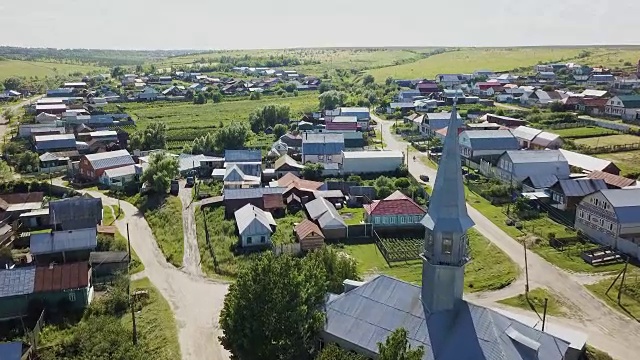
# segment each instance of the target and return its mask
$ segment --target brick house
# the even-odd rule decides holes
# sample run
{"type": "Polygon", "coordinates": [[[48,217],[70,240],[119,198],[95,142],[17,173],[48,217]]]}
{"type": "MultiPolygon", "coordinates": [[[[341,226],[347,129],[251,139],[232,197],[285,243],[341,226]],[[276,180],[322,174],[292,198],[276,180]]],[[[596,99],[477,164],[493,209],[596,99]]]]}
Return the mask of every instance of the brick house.
{"type": "Polygon", "coordinates": [[[116,151],[85,155],[81,158],[79,168],[81,177],[90,181],[97,181],[104,172],[105,170],[112,169],[135,164],[133,159],[127,150],[120,150],[116,151]]]}

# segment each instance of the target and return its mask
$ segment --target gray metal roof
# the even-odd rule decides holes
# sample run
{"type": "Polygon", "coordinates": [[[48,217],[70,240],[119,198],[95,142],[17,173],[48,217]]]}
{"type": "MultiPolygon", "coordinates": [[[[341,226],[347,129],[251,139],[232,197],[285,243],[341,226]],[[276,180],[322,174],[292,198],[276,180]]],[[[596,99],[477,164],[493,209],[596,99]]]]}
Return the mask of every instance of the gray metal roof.
{"type": "Polygon", "coordinates": [[[363,107],[341,107],[340,110],[340,114],[347,113],[369,113],[369,108],[363,107]]]}
{"type": "Polygon", "coordinates": [[[520,126],[512,130],[513,135],[519,138],[524,140],[531,141],[543,131],[538,129],[537,129],[526,126],[520,126]]]}
{"type": "Polygon", "coordinates": [[[256,198],[260,198],[264,195],[269,194],[283,194],[286,188],[282,187],[263,187],[261,188],[233,189],[224,189],[223,193],[225,200],[249,199],[256,198]]]}
{"type": "Polygon", "coordinates": [[[317,134],[313,133],[305,133],[303,137],[302,150],[303,155],[325,155],[340,154],[345,148],[343,133],[321,133],[317,134]]]}
{"type": "Polygon", "coordinates": [[[558,149],[567,160],[570,165],[586,170],[592,171],[597,170],[601,171],[612,165],[611,161],[602,159],[587,155],[563,149],[558,149]]]}
{"type": "Polygon", "coordinates": [[[131,165],[135,164],[133,159],[127,150],[118,150],[116,151],[107,152],[85,155],[85,156],[93,168],[94,170],[131,165]]]}
{"type": "Polygon", "coordinates": [[[599,190],[607,189],[607,185],[604,180],[598,179],[587,179],[573,179],[559,180],[559,185],[562,190],[564,195],[570,197],[582,197],[596,192],[599,190]]]}
{"type": "Polygon", "coordinates": [[[356,116],[335,116],[331,122],[336,123],[356,123],[358,119],[356,116]]]}
{"type": "Polygon", "coordinates": [[[262,162],[262,157],[260,150],[225,150],[224,159],[225,157],[225,162],[262,162]]]}
{"type": "Polygon", "coordinates": [[[332,297],[326,304],[326,320],[322,336],[329,341],[337,341],[339,345],[348,349],[356,349],[365,356],[374,357],[378,352],[377,344],[384,341],[392,331],[401,327],[407,329],[409,342],[412,347],[424,346],[423,360],[440,360],[479,359],[506,360],[533,359],[558,360],[563,359],[569,347],[569,342],[535,329],[494,310],[463,301],[453,310],[429,314],[420,300],[421,292],[420,287],[383,275],[379,276],[359,287],[344,294],[332,297]]]}
{"type": "Polygon", "coordinates": [[[93,266],[103,264],[118,263],[127,262],[129,254],[125,251],[108,251],[104,252],[90,252],[89,263],[93,266]]]}
{"type": "Polygon", "coordinates": [[[34,137],[36,149],[41,150],[75,148],[77,143],[73,134],[60,134],[58,135],[46,135],[36,136],[34,137]]]}
{"type": "Polygon", "coordinates": [[[534,188],[539,189],[548,188],[552,186],[558,182],[558,178],[552,174],[540,174],[533,176],[529,176],[528,178],[534,188]]]}
{"type": "Polygon", "coordinates": [[[85,250],[91,250],[96,248],[97,244],[97,233],[96,228],[88,228],[86,229],[81,229],[61,231],[56,231],[49,233],[44,233],[32,234],[30,238],[30,252],[34,255],[39,255],[57,253],[66,251],[85,250]]]}
{"type": "Polygon", "coordinates": [[[72,221],[89,218],[95,220],[95,224],[101,223],[102,217],[102,201],[100,198],[80,197],[73,197],[65,199],[50,201],[49,206],[52,223],[59,224],[66,221],[72,221]]]}
{"type": "Polygon", "coordinates": [[[517,150],[520,148],[518,140],[514,136],[509,130],[464,130],[464,136],[468,137],[470,142],[471,148],[474,150],[517,150]]]}
{"type": "Polygon", "coordinates": [[[255,235],[271,233],[273,232],[271,226],[275,226],[276,223],[271,213],[265,211],[251,204],[247,204],[233,213],[237,224],[239,233],[242,235],[255,235]]]}
{"type": "MultiPolygon", "coordinates": [[[[429,113],[425,114],[428,120],[450,120],[453,113],[449,112],[441,112],[439,113],[429,113]]],[[[456,114],[458,119],[461,120],[461,118],[457,112],[456,114]]]]}
{"type": "Polygon", "coordinates": [[[311,219],[317,221],[322,229],[331,228],[343,228],[347,226],[344,220],[332,204],[324,198],[321,197],[305,204],[305,207],[311,219]]]}
{"type": "Polygon", "coordinates": [[[35,266],[28,267],[22,267],[6,270],[0,270],[0,298],[7,297],[25,295],[33,293],[35,281],[35,266]]]}
{"type": "Polygon", "coordinates": [[[557,150],[515,150],[513,151],[507,151],[506,153],[509,157],[513,163],[540,163],[557,162],[561,162],[568,163],[561,152],[557,150]]]}
{"type": "Polygon", "coordinates": [[[344,138],[343,134],[339,133],[305,133],[303,136],[303,144],[320,144],[339,143],[344,143],[344,138]]]}
{"type": "Polygon", "coordinates": [[[601,191],[604,196],[614,208],[614,210],[619,221],[623,223],[636,223],[640,222],[640,189],[636,188],[637,189],[606,189],[601,191]]]}

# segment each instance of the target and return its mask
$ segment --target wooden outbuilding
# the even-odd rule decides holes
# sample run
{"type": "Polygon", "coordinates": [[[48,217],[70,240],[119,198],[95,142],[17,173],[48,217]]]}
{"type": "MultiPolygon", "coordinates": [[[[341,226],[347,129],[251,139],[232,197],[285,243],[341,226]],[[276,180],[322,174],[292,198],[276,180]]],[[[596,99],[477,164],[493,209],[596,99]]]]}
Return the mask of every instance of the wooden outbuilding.
{"type": "Polygon", "coordinates": [[[297,240],[300,244],[301,250],[306,251],[312,250],[320,248],[324,245],[325,238],[322,232],[318,226],[310,220],[306,219],[294,227],[294,231],[297,240]]]}

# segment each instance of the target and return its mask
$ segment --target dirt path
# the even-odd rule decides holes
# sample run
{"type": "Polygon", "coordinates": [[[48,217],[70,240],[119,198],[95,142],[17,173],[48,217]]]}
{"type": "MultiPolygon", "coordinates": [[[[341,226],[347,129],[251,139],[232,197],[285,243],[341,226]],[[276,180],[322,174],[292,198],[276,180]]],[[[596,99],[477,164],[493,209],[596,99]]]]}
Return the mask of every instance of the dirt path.
{"type": "MultiPolygon", "coordinates": [[[[5,135],[9,130],[9,121],[5,119],[2,115],[5,109],[0,112],[0,139],[3,139],[5,135]]],[[[31,103],[32,102],[36,101],[45,95],[38,95],[38,96],[27,99],[20,102],[19,103],[9,107],[8,109],[13,110],[11,111],[16,111],[20,108],[31,103]]]]}
{"type": "Polygon", "coordinates": [[[183,270],[190,274],[201,276],[203,275],[200,265],[200,255],[197,240],[195,217],[195,212],[196,204],[193,203],[192,192],[192,188],[185,187],[186,181],[180,181],[180,187],[179,196],[183,206],[182,213],[183,224],[184,244],[183,270]]]}
{"type": "MultiPolygon", "coordinates": [[[[533,252],[527,251],[530,288],[544,287],[561,296],[567,301],[570,308],[578,309],[579,313],[571,319],[563,320],[564,324],[574,329],[585,332],[589,335],[589,343],[607,352],[616,359],[622,360],[626,359],[633,360],[637,359],[640,352],[640,324],[624,316],[611,308],[593,295],[582,285],[585,281],[584,276],[571,274],[552,265],[533,252]]],[[[524,252],[522,246],[478,211],[468,205],[468,212],[475,224],[475,228],[508,255],[520,268],[524,270],[524,252]]],[[[373,117],[380,125],[388,149],[406,151],[407,143],[399,140],[391,133],[392,122],[373,117]]],[[[417,178],[421,173],[429,176],[431,185],[435,183],[436,170],[428,167],[420,161],[409,161],[409,172],[417,178]]],[[[525,291],[520,279],[521,290],[517,292],[517,286],[511,286],[498,295],[509,297],[525,291]]],[[[493,303],[496,299],[494,294],[476,294],[475,299],[484,303],[493,303]]],[[[425,156],[415,151],[416,156],[425,156]]]]}
{"type": "MultiPolygon", "coordinates": [[[[183,360],[218,360],[229,359],[230,355],[219,343],[217,339],[221,334],[218,324],[219,314],[223,304],[224,297],[228,290],[228,285],[223,283],[215,282],[204,277],[188,273],[178,269],[167,263],[157,244],[147,223],[142,214],[132,204],[122,201],[120,203],[124,216],[122,220],[117,220],[115,224],[122,234],[127,234],[127,223],[132,246],[145,266],[144,272],[169,303],[177,323],[180,346],[183,360]]],[[[87,192],[92,196],[102,198],[105,205],[117,205],[117,200],[108,197],[98,192],[87,192]]]]}

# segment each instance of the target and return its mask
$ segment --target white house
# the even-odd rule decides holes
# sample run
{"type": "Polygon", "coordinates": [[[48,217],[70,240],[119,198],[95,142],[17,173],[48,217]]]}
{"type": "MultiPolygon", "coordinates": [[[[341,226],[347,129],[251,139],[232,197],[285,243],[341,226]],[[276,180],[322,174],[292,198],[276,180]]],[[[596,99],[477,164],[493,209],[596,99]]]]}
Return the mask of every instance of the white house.
{"type": "Polygon", "coordinates": [[[247,204],[233,213],[234,215],[240,237],[240,243],[241,247],[265,246],[271,243],[271,235],[275,232],[276,223],[271,213],[265,211],[251,204],[247,204]]]}
{"type": "Polygon", "coordinates": [[[114,168],[105,170],[99,178],[100,183],[111,188],[121,188],[130,183],[138,180],[143,171],[144,166],[137,164],[114,168]]]}
{"type": "Polygon", "coordinates": [[[505,182],[513,181],[514,182],[520,182],[530,176],[538,176],[541,174],[550,175],[554,175],[559,179],[567,179],[570,175],[570,168],[568,162],[559,150],[516,150],[514,151],[507,151],[498,159],[497,166],[497,173],[501,180],[505,182]]]}
{"type": "Polygon", "coordinates": [[[607,101],[605,108],[605,114],[612,116],[620,117],[624,119],[635,119],[640,108],[640,95],[620,95],[612,98],[607,101]]]}

